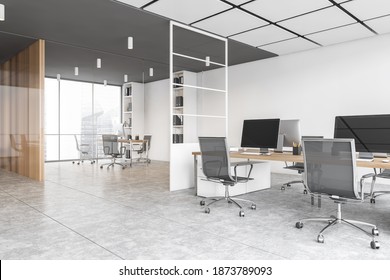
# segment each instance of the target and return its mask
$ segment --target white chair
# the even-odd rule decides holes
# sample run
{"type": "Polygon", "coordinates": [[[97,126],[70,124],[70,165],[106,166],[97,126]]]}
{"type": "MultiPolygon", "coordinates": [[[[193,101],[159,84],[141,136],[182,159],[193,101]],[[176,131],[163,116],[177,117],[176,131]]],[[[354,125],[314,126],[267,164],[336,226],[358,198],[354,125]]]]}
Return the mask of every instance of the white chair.
{"type": "MultiPolygon", "coordinates": [[[[90,146],[89,144],[82,143],[84,144],[79,144],[78,140],[76,135],[74,135],[75,142],[76,144],[76,148],[79,154],[79,159],[77,162],[78,166],[79,165],[85,161],[83,160],[89,160],[91,164],[94,164],[95,162],[96,161],[92,158],[90,146]]],[[[76,161],[71,162],[74,164],[76,161]]]]}

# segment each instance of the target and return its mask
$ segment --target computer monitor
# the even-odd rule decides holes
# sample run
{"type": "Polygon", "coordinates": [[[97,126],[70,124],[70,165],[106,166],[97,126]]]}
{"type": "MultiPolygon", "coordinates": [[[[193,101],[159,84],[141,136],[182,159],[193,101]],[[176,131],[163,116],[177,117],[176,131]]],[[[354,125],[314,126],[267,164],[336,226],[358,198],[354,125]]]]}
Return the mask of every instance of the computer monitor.
{"type": "Polygon", "coordinates": [[[277,144],[279,128],[280,119],[254,119],[250,120],[244,120],[243,125],[241,144],[241,147],[248,148],[260,148],[260,153],[267,153],[269,148],[276,148],[277,144]]]}
{"type": "Polygon", "coordinates": [[[300,121],[301,120],[295,119],[293,120],[280,120],[279,131],[278,144],[277,151],[282,151],[284,146],[285,147],[291,148],[295,145],[297,145],[301,143],[300,121]]]}
{"type": "Polygon", "coordinates": [[[374,156],[386,156],[390,151],[390,114],[384,115],[368,115],[346,116],[336,116],[335,121],[334,138],[351,138],[355,139],[356,151],[359,152],[359,157],[364,158],[371,158],[374,156]]]}

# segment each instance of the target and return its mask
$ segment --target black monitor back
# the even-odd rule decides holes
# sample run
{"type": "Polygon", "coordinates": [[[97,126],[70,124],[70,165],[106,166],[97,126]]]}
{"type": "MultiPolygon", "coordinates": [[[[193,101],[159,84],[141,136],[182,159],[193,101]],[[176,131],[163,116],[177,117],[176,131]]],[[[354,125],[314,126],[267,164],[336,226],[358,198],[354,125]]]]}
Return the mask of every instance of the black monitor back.
{"type": "Polygon", "coordinates": [[[243,127],[241,143],[241,147],[252,148],[276,148],[277,146],[280,119],[254,119],[252,120],[244,120],[243,127]]]}
{"type": "Polygon", "coordinates": [[[334,138],[350,138],[355,139],[356,151],[358,152],[381,153],[390,153],[390,114],[384,115],[369,115],[347,116],[336,116],[335,121],[334,138]]]}

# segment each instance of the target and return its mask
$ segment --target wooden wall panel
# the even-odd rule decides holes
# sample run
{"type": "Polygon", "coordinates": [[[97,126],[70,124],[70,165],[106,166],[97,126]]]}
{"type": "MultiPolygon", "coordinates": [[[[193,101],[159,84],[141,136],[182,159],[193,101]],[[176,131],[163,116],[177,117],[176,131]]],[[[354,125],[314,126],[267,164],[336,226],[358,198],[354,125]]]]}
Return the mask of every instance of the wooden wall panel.
{"type": "Polygon", "coordinates": [[[1,139],[0,146],[0,167],[4,168],[39,181],[44,180],[44,147],[43,128],[44,76],[45,72],[44,49],[44,40],[38,40],[27,48],[16,55],[6,62],[0,65],[0,110],[1,125],[0,132],[1,139]]]}

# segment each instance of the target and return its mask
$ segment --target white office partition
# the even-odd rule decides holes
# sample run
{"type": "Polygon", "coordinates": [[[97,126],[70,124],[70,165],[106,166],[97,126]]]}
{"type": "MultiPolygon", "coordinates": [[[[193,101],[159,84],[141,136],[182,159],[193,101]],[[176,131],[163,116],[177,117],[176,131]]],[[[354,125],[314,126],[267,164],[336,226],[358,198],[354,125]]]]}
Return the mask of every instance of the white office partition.
{"type": "Polygon", "coordinates": [[[227,39],[178,23],[170,21],[170,126],[171,130],[170,137],[170,191],[192,188],[195,184],[194,175],[194,159],[192,155],[192,151],[199,151],[198,136],[227,136],[228,120],[228,44],[227,39]],[[216,71],[218,78],[212,81],[202,79],[204,71],[216,71]]]}

